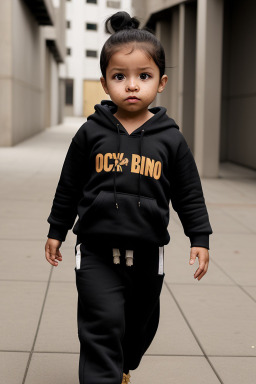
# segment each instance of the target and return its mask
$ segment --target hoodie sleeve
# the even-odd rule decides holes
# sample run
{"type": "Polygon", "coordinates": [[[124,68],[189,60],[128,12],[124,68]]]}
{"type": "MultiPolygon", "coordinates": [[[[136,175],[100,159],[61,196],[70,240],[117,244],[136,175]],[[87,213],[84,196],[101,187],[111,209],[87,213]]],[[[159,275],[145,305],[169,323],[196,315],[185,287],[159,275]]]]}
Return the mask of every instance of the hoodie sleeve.
{"type": "Polygon", "coordinates": [[[170,196],[172,205],[179,217],[183,227],[185,235],[190,237],[191,247],[204,247],[209,249],[209,236],[212,232],[204,197],[201,182],[195,161],[190,149],[181,133],[179,133],[181,139],[177,151],[171,170],[170,181],[170,196]]]}
{"type": "Polygon", "coordinates": [[[65,241],[68,230],[72,228],[77,215],[77,205],[82,195],[82,191],[86,176],[87,160],[86,152],[81,149],[73,138],[69,147],[62,169],[52,206],[50,215],[47,220],[50,225],[48,236],[49,238],[53,238],[61,241],[65,241]]]}

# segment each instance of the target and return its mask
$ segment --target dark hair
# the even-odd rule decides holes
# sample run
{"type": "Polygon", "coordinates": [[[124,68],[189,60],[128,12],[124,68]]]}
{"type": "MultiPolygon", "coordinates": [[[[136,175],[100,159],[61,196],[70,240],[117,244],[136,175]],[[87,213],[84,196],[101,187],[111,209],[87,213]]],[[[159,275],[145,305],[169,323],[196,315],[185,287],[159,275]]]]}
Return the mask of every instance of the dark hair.
{"type": "Polygon", "coordinates": [[[112,33],[112,34],[105,43],[102,49],[100,57],[100,65],[102,74],[105,79],[106,75],[106,70],[112,55],[118,51],[121,45],[132,43],[136,43],[131,52],[137,48],[142,50],[154,60],[160,71],[160,78],[165,74],[165,53],[161,43],[149,29],[139,29],[140,21],[134,17],[132,17],[126,12],[117,12],[107,19],[105,23],[106,32],[112,33]]]}

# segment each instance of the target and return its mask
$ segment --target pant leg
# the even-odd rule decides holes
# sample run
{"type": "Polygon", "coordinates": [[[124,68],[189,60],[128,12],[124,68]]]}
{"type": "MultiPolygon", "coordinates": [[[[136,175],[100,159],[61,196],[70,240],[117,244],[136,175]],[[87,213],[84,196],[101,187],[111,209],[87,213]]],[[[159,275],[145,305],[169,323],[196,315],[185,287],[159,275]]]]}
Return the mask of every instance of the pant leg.
{"type": "Polygon", "coordinates": [[[124,308],[125,302],[125,287],[120,274],[116,272],[119,266],[113,264],[111,250],[109,249],[105,252],[93,252],[82,245],[81,250],[81,268],[76,271],[76,281],[78,293],[78,332],[80,343],[79,378],[81,384],[120,384],[122,380],[123,364],[123,359],[122,340],[124,336],[125,328],[125,312],[124,308]]]}
{"type": "Polygon", "coordinates": [[[82,245],[81,249],[82,253],[81,269],[76,272],[76,280],[78,292],[78,330],[80,343],[79,379],[81,384],[114,384],[121,383],[123,368],[133,369],[137,368],[143,355],[151,343],[157,330],[159,319],[159,299],[164,275],[158,275],[159,261],[159,247],[134,251],[134,267],[125,267],[125,250],[121,251],[122,255],[120,265],[113,265],[112,249],[100,250],[92,249],[82,245]]]}
{"type": "Polygon", "coordinates": [[[123,347],[124,365],[124,369],[127,373],[129,369],[133,370],[138,367],[144,354],[149,347],[153,340],[158,328],[160,312],[160,295],[164,278],[164,272],[159,270],[159,247],[147,249],[134,250],[134,269],[128,270],[132,277],[132,288],[125,304],[125,336],[122,343],[123,347]]]}

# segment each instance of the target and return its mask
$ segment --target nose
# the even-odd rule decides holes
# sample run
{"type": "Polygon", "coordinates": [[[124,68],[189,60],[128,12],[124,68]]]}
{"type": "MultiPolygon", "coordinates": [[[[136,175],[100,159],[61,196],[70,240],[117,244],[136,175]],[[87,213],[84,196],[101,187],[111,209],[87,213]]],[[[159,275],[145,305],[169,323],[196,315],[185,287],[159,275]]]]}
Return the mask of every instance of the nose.
{"type": "Polygon", "coordinates": [[[136,79],[131,79],[127,82],[126,87],[126,91],[137,91],[139,90],[139,86],[136,81],[136,79]]]}

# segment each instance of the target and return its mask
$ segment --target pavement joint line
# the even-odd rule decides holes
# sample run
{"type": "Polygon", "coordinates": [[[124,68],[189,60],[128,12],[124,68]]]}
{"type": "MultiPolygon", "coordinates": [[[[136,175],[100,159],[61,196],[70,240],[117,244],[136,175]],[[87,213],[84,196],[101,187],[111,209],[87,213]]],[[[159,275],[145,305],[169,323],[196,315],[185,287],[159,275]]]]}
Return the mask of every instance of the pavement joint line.
{"type": "MultiPolygon", "coordinates": [[[[247,287],[250,288],[256,288],[256,285],[243,285],[243,286],[236,283],[232,284],[208,284],[204,283],[203,286],[216,287],[216,286],[221,287],[238,287],[242,289],[247,287]]],[[[0,282],[20,282],[39,283],[44,283],[48,281],[48,279],[44,280],[38,280],[18,279],[1,279],[0,277],[0,282]]],[[[178,286],[176,285],[185,286],[196,286],[196,284],[194,283],[181,283],[177,282],[169,283],[170,282],[166,283],[170,286],[178,286]]],[[[52,280],[51,283],[56,283],[58,284],[63,283],[74,284],[75,280],[71,281],[72,280],[52,280]]],[[[256,302],[256,298],[255,300],[253,296],[250,297],[256,302]]],[[[249,295],[247,291],[244,292],[249,295]]]]}
{"type": "Polygon", "coordinates": [[[35,351],[32,353],[37,354],[68,354],[77,355],[81,354],[79,352],[65,351],[35,351]]]}
{"type": "MultiPolygon", "coordinates": [[[[18,242],[22,241],[37,242],[45,243],[45,239],[39,239],[41,240],[37,239],[31,239],[27,240],[22,238],[20,239],[14,238],[13,241],[17,241],[18,242]]],[[[0,240],[6,241],[8,241],[11,239],[6,239],[4,238],[0,240]]]]}
{"type": "Polygon", "coordinates": [[[218,269],[219,268],[231,281],[235,282],[233,283],[235,284],[230,286],[235,286],[237,287],[244,293],[255,303],[256,303],[256,299],[248,292],[245,290],[243,286],[239,284],[230,276],[228,274],[218,263],[215,262],[217,261],[212,261],[218,269]]]}
{"type": "MultiPolygon", "coordinates": [[[[25,201],[32,204],[32,203],[37,202],[38,202],[38,199],[32,199],[34,200],[28,199],[23,199],[25,198],[20,199],[12,198],[4,198],[2,199],[1,197],[1,203],[6,202],[6,201],[9,202],[23,202],[25,201]]],[[[45,201],[46,203],[46,200],[42,200],[45,201]]],[[[42,201],[41,199],[40,201],[42,201]]]]}
{"type": "Polygon", "coordinates": [[[33,280],[23,279],[25,280],[17,279],[18,280],[14,279],[0,279],[0,281],[9,282],[21,282],[36,283],[44,283],[48,282],[48,279],[42,280],[33,280]]]}
{"type": "Polygon", "coordinates": [[[75,284],[75,277],[73,281],[68,280],[70,281],[55,280],[57,281],[52,280],[51,283],[52,284],[56,284],[54,283],[58,284],[62,284],[60,283],[64,284],[63,283],[67,284],[65,283],[70,284],[75,284]]]}
{"type": "MultiPolygon", "coordinates": [[[[207,286],[219,286],[226,287],[235,286],[238,284],[234,283],[227,284],[209,283],[204,283],[200,285],[207,286]]],[[[167,282],[168,285],[180,285],[197,286],[198,284],[196,282],[192,283],[191,282],[185,283],[187,282],[173,282],[171,283],[167,282]]],[[[256,285],[254,286],[251,287],[256,287],[256,285]]]]}
{"type": "MultiPolygon", "coordinates": [[[[177,357],[201,357],[205,358],[206,357],[202,354],[175,354],[169,353],[171,354],[151,353],[145,353],[144,356],[156,356],[177,357]]],[[[251,358],[256,359],[256,355],[228,355],[218,354],[220,355],[213,354],[209,354],[206,356],[210,357],[229,358],[251,358]]],[[[67,351],[35,351],[34,349],[33,354],[68,354],[79,355],[79,352],[67,351]]],[[[0,350],[0,353],[30,353],[30,351],[28,350],[0,350]]]]}
{"type": "Polygon", "coordinates": [[[219,270],[221,270],[224,275],[230,279],[230,281],[232,281],[235,286],[238,286],[238,284],[223,268],[213,259],[215,258],[210,258],[210,262],[214,264],[219,270]]]}
{"type": "MultiPolygon", "coordinates": [[[[24,241],[28,242],[32,241],[33,240],[31,240],[28,238],[17,238],[13,237],[12,239],[12,237],[8,238],[2,238],[0,237],[1,242],[2,240],[7,241],[24,241]]],[[[45,239],[35,239],[34,237],[33,241],[39,241],[43,242],[41,241],[45,242],[45,239]]]]}
{"type": "MultiPolygon", "coordinates": [[[[19,238],[12,237],[8,238],[1,238],[0,236],[0,240],[7,241],[13,240],[14,241],[21,241],[34,242],[32,241],[37,242],[43,242],[45,243],[47,239],[47,236],[44,237],[46,238],[39,238],[41,239],[35,238],[32,239],[28,238],[23,238],[25,237],[19,238]]],[[[66,247],[71,249],[73,248],[74,250],[74,246],[72,245],[65,245],[65,249],[66,247]]],[[[64,244],[63,247],[62,249],[64,249],[64,244]]]]}
{"type": "Polygon", "coordinates": [[[53,270],[53,265],[50,270],[50,272],[47,285],[43,302],[41,310],[37,327],[34,339],[29,356],[25,371],[23,379],[22,384],[25,384],[26,379],[33,353],[39,330],[39,328],[41,324],[42,317],[48,293],[51,280],[51,278],[53,270]]]}
{"type": "MultiPolygon", "coordinates": [[[[189,354],[146,354],[144,355],[153,356],[173,356],[196,357],[201,357],[205,358],[205,356],[204,355],[194,354],[195,355],[189,354]]],[[[251,355],[221,355],[209,354],[206,356],[211,357],[230,357],[234,357],[238,358],[245,357],[247,358],[248,357],[256,358],[256,354],[255,356],[251,355]]]]}
{"type": "Polygon", "coordinates": [[[30,353],[30,351],[28,350],[1,350],[0,348],[0,352],[5,353],[11,352],[12,353],[30,353]]]}
{"type": "Polygon", "coordinates": [[[189,328],[197,343],[203,354],[203,355],[212,369],[217,378],[221,384],[224,384],[224,382],[223,382],[215,368],[209,359],[205,351],[198,338],[189,322],[184,313],[176,298],[171,289],[166,282],[164,284],[175,302],[184,320],[189,328]]]}
{"type": "Polygon", "coordinates": [[[206,203],[207,206],[220,207],[225,207],[223,208],[228,207],[255,207],[256,209],[256,204],[252,203],[254,204],[240,203],[211,203],[210,202],[206,203]]]}
{"type": "Polygon", "coordinates": [[[238,284],[238,286],[250,299],[251,297],[251,301],[252,299],[256,304],[256,299],[248,292],[244,289],[244,287],[238,284]]]}

